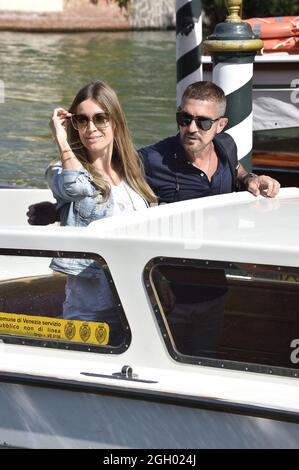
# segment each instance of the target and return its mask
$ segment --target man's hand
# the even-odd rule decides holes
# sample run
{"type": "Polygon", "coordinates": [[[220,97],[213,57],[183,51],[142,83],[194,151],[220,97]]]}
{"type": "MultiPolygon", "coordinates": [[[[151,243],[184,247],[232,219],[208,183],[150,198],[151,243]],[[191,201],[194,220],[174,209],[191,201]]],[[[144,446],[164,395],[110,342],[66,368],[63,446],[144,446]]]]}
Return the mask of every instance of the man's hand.
{"type": "Polygon", "coordinates": [[[37,204],[30,205],[26,214],[28,218],[28,223],[31,225],[45,225],[52,224],[59,220],[59,216],[56,204],[49,202],[45,201],[37,204]]]}
{"type": "Polygon", "coordinates": [[[244,190],[245,189],[250,192],[254,195],[257,196],[261,195],[265,197],[273,198],[278,194],[280,187],[280,183],[276,180],[268,176],[264,175],[257,175],[252,173],[248,173],[242,165],[243,164],[239,164],[237,174],[237,178],[239,185],[240,189],[244,190]]]}
{"type": "Polygon", "coordinates": [[[263,195],[261,196],[273,198],[278,194],[280,187],[280,183],[276,180],[268,176],[264,175],[256,175],[254,176],[249,176],[247,182],[247,190],[256,196],[263,195]]]}

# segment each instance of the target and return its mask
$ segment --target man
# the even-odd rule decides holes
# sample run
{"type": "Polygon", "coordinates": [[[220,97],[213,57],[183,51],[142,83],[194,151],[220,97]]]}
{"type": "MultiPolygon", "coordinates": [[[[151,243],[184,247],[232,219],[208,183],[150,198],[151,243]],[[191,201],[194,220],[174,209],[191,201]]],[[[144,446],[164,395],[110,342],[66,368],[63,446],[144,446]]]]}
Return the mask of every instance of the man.
{"type": "Polygon", "coordinates": [[[179,130],[179,134],[161,141],[151,146],[143,148],[139,152],[143,160],[147,180],[159,199],[160,203],[166,203],[217,194],[223,194],[238,190],[246,189],[256,196],[260,194],[269,197],[273,197],[278,193],[280,186],[277,181],[267,176],[258,176],[248,172],[237,162],[237,150],[234,141],[228,134],[222,133],[228,121],[225,116],[226,98],[221,88],[211,82],[197,82],[187,87],[183,95],[181,104],[176,115],[179,130]]]}

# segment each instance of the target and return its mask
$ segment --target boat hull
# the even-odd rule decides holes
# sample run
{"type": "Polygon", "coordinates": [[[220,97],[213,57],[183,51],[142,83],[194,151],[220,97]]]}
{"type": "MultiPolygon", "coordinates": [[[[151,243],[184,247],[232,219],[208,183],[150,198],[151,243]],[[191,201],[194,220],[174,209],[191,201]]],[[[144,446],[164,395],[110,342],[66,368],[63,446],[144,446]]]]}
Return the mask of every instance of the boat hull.
{"type": "Polygon", "coordinates": [[[266,448],[297,448],[299,438],[299,424],[265,417],[251,416],[245,412],[229,411],[229,407],[220,410],[210,404],[188,404],[188,399],[176,401],[176,397],[152,396],[140,393],[116,391],[111,389],[88,391],[88,387],[76,385],[38,386],[21,383],[11,383],[4,381],[0,383],[0,445],[27,448],[99,448],[103,449],[122,448],[163,449],[192,449],[239,448],[245,449],[266,448]]]}

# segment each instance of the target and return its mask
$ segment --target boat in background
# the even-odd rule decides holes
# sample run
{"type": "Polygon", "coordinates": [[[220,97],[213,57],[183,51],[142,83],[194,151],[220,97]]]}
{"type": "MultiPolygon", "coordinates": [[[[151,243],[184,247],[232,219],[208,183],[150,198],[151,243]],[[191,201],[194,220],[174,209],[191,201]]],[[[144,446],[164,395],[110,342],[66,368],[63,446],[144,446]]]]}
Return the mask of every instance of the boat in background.
{"type": "MultiPolygon", "coordinates": [[[[283,186],[299,186],[299,79],[298,75],[299,63],[299,54],[289,54],[285,52],[274,52],[256,56],[254,62],[253,85],[253,171],[259,174],[266,173],[278,179],[283,186]]],[[[212,64],[210,56],[202,56],[203,76],[206,80],[212,80],[212,64]]]]}
{"type": "Polygon", "coordinates": [[[257,81],[253,83],[254,91],[253,111],[255,136],[253,162],[254,170],[258,173],[266,172],[278,178],[282,185],[299,185],[299,110],[298,106],[299,100],[299,80],[298,76],[299,64],[299,16],[282,16],[278,17],[253,18],[244,20],[250,24],[255,34],[263,40],[263,48],[260,55],[256,56],[257,81]],[[272,134],[266,131],[272,128],[272,134]],[[263,64],[264,71],[260,65],[263,64]],[[285,134],[284,129],[288,129],[285,134]],[[277,138],[273,138],[276,134],[277,138]]]}
{"type": "Polygon", "coordinates": [[[150,208],[133,214],[99,220],[84,228],[49,226],[28,226],[25,215],[29,204],[50,199],[50,190],[1,189],[0,262],[0,446],[30,448],[141,448],[145,449],[262,448],[298,448],[299,436],[299,329],[299,241],[298,232],[299,188],[286,188],[274,199],[256,198],[247,192],[208,197],[150,208]],[[101,266],[108,280],[115,303],[114,319],[109,317],[102,323],[62,319],[65,276],[51,272],[48,266],[53,256],[74,259],[89,259],[101,266]],[[113,320],[121,334],[113,340],[113,320]]]}

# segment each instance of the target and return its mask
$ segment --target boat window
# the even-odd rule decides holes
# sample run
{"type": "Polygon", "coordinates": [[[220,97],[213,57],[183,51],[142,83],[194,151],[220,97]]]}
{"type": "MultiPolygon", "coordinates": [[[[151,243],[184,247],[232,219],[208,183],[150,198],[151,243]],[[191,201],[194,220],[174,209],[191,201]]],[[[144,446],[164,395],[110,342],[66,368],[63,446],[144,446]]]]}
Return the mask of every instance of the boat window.
{"type": "Polygon", "coordinates": [[[153,308],[158,320],[169,352],[176,360],[204,365],[286,375],[297,377],[299,361],[299,270],[295,268],[193,260],[184,260],[160,258],[150,262],[145,268],[145,281],[153,308]]]}
{"type": "Polygon", "coordinates": [[[120,353],[128,348],[131,339],[130,330],[108,267],[104,259],[97,255],[89,253],[57,252],[44,252],[32,250],[0,250],[0,340],[5,342],[50,347],[98,352],[120,353]]]}

